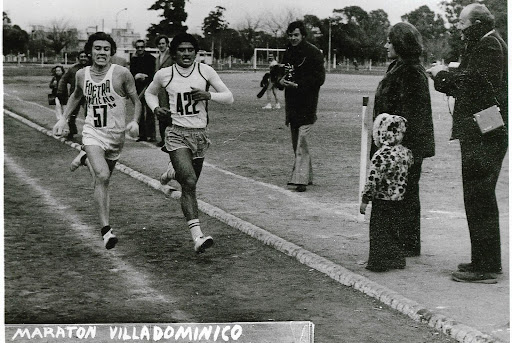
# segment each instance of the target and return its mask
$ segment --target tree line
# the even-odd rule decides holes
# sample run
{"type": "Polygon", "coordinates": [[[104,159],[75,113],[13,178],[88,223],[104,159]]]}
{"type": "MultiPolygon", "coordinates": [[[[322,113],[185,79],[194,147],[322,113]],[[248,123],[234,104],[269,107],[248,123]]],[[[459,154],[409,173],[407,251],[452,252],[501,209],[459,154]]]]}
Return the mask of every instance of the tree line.
{"type": "MultiPolygon", "coordinates": [[[[300,16],[292,9],[285,9],[280,13],[267,13],[259,17],[248,16],[234,28],[224,18],[225,8],[217,5],[204,19],[201,28],[203,35],[196,35],[202,49],[209,51],[213,49],[215,58],[230,56],[247,61],[252,57],[255,47],[282,48],[286,46],[287,40],[285,29],[290,22],[300,19],[304,21],[309,31],[308,39],[327,55],[330,46],[332,54],[350,59],[381,61],[386,61],[386,51],[384,47],[390,25],[387,13],[381,9],[367,12],[358,6],[349,6],[334,10],[328,18],[322,18],[309,14],[300,16]]],[[[424,63],[440,60],[451,61],[458,60],[463,48],[459,33],[454,26],[463,7],[475,1],[467,0],[442,0],[439,5],[443,15],[436,13],[425,5],[403,15],[401,19],[415,25],[422,35],[424,43],[424,63]]],[[[58,54],[65,48],[70,46],[77,37],[76,30],[54,23],[50,32],[45,33],[44,37],[28,33],[12,23],[4,11],[3,16],[3,44],[4,54],[15,53],[24,53],[29,49],[36,51],[43,49],[58,54]]],[[[158,0],[147,10],[159,12],[160,22],[149,27],[146,36],[150,46],[154,46],[154,38],[161,33],[173,38],[177,33],[187,31],[188,27],[184,24],[187,18],[186,3],[190,0],[158,0]]],[[[495,16],[497,29],[507,41],[507,0],[481,0],[495,16]]]]}

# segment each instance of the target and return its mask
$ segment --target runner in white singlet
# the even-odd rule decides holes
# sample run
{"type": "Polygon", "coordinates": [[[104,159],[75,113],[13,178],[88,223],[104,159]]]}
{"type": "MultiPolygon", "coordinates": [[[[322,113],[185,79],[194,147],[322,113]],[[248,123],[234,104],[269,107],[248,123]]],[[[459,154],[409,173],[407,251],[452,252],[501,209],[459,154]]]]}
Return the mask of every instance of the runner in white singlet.
{"type": "Polygon", "coordinates": [[[54,127],[54,134],[60,135],[67,126],[67,121],[71,113],[79,104],[83,96],[86,100],[87,114],[82,134],[82,151],[73,161],[71,165],[72,172],[81,165],[88,165],[94,180],[94,196],[99,208],[99,216],[104,244],[107,249],[113,248],[118,240],[111,230],[109,219],[109,181],[124,144],[126,129],[133,137],[138,135],[138,121],[142,112],[142,107],[136,91],[134,79],[128,69],[111,63],[111,57],[115,54],[116,44],[109,34],[98,32],[89,37],[84,50],[92,56],[92,66],[79,70],[76,75],[76,87],[68,102],[63,118],[54,127]],[[133,121],[126,125],[126,97],[131,100],[135,108],[133,121]]]}
{"type": "Polygon", "coordinates": [[[204,159],[204,155],[210,144],[206,130],[208,123],[208,101],[212,100],[220,103],[229,104],[233,103],[233,95],[222,81],[214,69],[207,65],[195,62],[196,55],[199,50],[197,40],[190,34],[182,33],[175,36],[170,44],[170,53],[176,63],[172,66],[161,69],[156,73],[152,82],[148,87],[145,94],[146,102],[157,117],[162,118],[170,117],[173,125],[166,128],[165,146],[161,149],[169,153],[171,161],[168,165],[168,169],[160,178],[161,184],[166,184],[175,178],[180,184],[182,189],[181,203],[183,212],[192,236],[195,251],[200,254],[213,245],[213,237],[203,235],[198,218],[198,210],[196,194],[196,185],[201,172],[204,159]],[[169,108],[159,108],[158,93],[163,87],[169,96],[169,108]],[[209,92],[210,85],[216,92],[209,92]]]}

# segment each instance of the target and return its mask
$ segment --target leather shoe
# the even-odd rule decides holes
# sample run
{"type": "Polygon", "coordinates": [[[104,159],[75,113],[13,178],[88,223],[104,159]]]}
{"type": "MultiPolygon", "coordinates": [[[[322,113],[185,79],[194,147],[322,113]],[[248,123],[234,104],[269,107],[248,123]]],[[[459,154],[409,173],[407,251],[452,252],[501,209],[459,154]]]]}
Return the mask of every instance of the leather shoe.
{"type": "Polygon", "coordinates": [[[147,141],[147,138],[143,137],[141,138],[139,138],[135,141],[138,142],[143,141],[147,141]]]}
{"type": "MultiPolygon", "coordinates": [[[[457,268],[458,268],[458,271],[463,272],[477,272],[477,271],[472,263],[460,263],[457,268]]],[[[497,274],[502,274],[502,272],[501,268],[497,270],[492,270],[489,272],[497,274]]]]}
{"type": "Polygon", "coordinates": [[[497,278],[496,274],[492,273],[470,272],[463,272],[457,271],[452,273],[452,279],[457,282],[474,283],[493,284],[497,283],[497,278]]]}
{"type": "Polygon", "coordinates": [[[306,185],[299,185],[296,187],[296,191],[299,192],[305,192],[307,188],[306,189],[306,185]]]}

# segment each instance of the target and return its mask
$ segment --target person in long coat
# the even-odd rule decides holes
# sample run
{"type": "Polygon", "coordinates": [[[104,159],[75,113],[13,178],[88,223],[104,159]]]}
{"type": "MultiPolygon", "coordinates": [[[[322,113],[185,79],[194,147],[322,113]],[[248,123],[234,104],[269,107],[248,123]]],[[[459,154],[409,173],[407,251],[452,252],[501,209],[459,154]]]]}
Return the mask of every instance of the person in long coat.
{"type": "MultiPolygon", "coordinates": [[[[402,144],[411,150],[414,157],[414,163],[410,169],[407,190],[405,195],[403,213],[409,225],[402,230],[399,234],[405,256],[417,256],[421,254],[420,221],[421,211],[419,192],[419,183],[424,159],[435,155],[435,148],[434,133],[428,77],[424,68],[420,63],[420,58],[422,51],[422,37],[416,28],[408,23],[402,22],[393,26],[390,30],[386,46],[388,53],[388,57],[394,60],[389,66],[384,78],[380,81],[375,96],[373,115],[375,119],[380,113],[387,113],[401,116],[407,120],[408,125],[402,144]]],[[[371,156],[378,149],[372,143],[371,156]]]]}
{"type": "Polygon", "coordinates": [[[296,186],[298,192],[306,191],[306,186],[313,183],[313,174],[311,157],[308,147],[307,138],[312,126],[317,121],[317,107],[320,88],[325,80],[324,58],[320,50],[312,44],[306,41],[306,30],[303,21],[296,21],[289,25],[287,31],[289,44],[284,54],[282,62],[288,69],[288,73],[279,81],[285,88],[285,101],[286,125],[290,125],[293,149],[295,157],[291,178],[288,184],[296,186]]]}

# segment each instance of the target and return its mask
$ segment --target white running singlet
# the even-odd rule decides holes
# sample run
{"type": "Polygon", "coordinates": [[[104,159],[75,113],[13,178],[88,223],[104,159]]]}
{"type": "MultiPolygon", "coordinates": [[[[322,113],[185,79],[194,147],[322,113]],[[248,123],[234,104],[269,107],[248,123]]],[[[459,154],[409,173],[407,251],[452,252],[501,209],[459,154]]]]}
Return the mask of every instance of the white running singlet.
{"type": "Polygon", "coordinates": [[[210,83],[207,80],[210,66],[194,62],[190,69],[192,69],[186,75],[179,72],[175,64],[171,66],[172,70],[170,78],[165,88],[169,96],[169,104],[173,126],[176,125],[187,128],[205,128],[207,124],[208,111],[207,106],[207,101],[197,101],[192,100],[192,87],[207,91],[209,90],[210,83]]]}
{"type": "Polygon", "coordinates": [[[115,133],[121,133],[125,131],[126,124],[125,120],[126,114],[126,98],[115,92],[112,77],[116,64],[112,64],[107,73],[102,81],[98,82],[93,81],[90,72],[90,66],[85,67],[85,74],[83,90],[86,101],[87,113],[84,126],[88,125],[97,130],[102,130],[115,133]]]}

